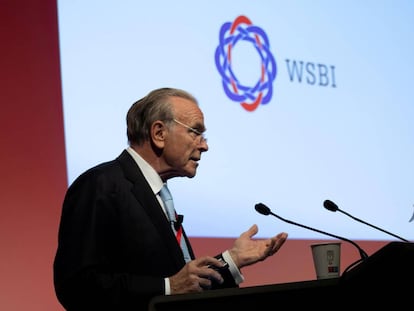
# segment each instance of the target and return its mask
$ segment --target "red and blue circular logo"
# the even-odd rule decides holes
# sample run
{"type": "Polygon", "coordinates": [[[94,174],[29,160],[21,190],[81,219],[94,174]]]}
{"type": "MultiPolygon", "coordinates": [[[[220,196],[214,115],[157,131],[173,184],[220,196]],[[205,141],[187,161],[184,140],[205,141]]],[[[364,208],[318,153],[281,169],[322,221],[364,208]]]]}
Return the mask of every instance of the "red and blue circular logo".
{"type": "Polygon", "coordinates": [[[277,67],[276,62],[270,50],[270,46],[268,38],[264,30],[257,26],[253,25],[251,21],[245,16],[240,16],[235,19],[233,23],[229,22],[222,25],[219,36],[219,43],[215,53],[215,60],[216,66],[222,78],[222,83],[225,94],[233,101],[240,103],[243,108],[248,111],[253,111],[257,109],[260,104],[264,105],[270,102],[273,92],[273,83],[276,77],[277,71],[277,67]],[[235,74],[235,69],[232,63],[232,51],[237,44],[243,41],[253,45],[261,60],[260,73],[254,85],[244,85],[235,74]]]}

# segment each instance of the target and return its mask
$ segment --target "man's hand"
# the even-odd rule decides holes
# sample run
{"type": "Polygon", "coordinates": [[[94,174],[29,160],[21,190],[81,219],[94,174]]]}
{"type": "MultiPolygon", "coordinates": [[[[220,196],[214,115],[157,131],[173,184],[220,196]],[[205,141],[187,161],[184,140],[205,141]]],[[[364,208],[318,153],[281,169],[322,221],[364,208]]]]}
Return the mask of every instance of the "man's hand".
{"type": "Polygon", "coordinates": [[[171,294],[187,293],[194,292],[200,292],[211,287],[212,281],[218,282],[220,285],[223,281],[223,278],[216,268],[221,268],[224,263],[213,257],[205,256],[188,262],[178,273],[169,278],[170,284],[171,294]]]}
{"type": "Polygon", "coordinates": [[[266,258],[275,254],[282,246],[285,242],[287,238],[287,233],[283,232],[278,234],[272,238],[264,239],[253,239],[253,236],[257,234],[258,230],[257,225],[253,225],[246,232],[242,233],[238,239],[234,243],[233,247],[229,251],[230,254],[235,264],[240,268],[256,263],[256,262],[265,260],[266,258]]]}

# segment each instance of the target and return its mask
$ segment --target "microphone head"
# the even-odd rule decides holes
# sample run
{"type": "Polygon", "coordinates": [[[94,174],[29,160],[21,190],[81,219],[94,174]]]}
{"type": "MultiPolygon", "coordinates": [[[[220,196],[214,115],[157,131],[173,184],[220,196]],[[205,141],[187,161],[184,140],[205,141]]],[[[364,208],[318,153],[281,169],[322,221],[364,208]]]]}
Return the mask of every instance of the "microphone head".
{"type": "Polygon", "coordinates": [[[269,208],[265,205],[262,203],[257,203],[255,206],[256,211],[263,215],[269,215],[271,212],[269,208]]]}
{"type": "Polygon", "coordinates": [[[337,205],[333,202],[329,200],[325,200],[323,204],[324,207],[329,210],[335,212],[339,209],[337,205]]]}

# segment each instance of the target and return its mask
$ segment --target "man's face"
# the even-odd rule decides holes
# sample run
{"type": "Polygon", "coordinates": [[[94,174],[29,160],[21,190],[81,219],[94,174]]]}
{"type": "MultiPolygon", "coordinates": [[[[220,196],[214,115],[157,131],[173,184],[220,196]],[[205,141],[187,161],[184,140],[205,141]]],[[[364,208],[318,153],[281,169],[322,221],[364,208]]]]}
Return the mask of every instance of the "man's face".
{"type": "Polygon", "coordinates": [[[163,158],[165,162],[169,167],[168,174],[168,178],[175,177],[194,177],[198,166],[198,162],[201,158],[201,153],[208,151],[208,145],[206,140],[203,135],[205,130],[204,119],[202,112],[197,105],[191,101],[181,98],[175,97],[171,99],[175,118],[168,130],[163,151],[163,158]]]}

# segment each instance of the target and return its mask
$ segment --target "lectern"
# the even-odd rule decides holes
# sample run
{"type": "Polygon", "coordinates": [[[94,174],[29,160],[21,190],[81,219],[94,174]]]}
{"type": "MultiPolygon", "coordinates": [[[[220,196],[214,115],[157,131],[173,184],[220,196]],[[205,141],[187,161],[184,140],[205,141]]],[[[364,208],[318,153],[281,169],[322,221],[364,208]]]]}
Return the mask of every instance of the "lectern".
{"type": "Polygon", "coordinates": [[[372,298],[382,300],[391,300],[387,297],[396,298],[406,293],[413,297],[414,291],[414,243],[396,242],[391,242],[346,273],[341,276],[340,283],[344,290],[349,293],[361,297],[370,297],[365,294],[370,291],[372,298]]]}
{"type": "Polygon", "coordinates": [[[340,278],[333,278],[335,279],[317,280],[258,286],[233,289],[223,289],[208,291],[200,293],[165,296],[156,297],[151,301],[149,311],[173,311],[178,310],[182,311],[217,310],[238,310],[242,311],[247,310],[276,310],[285,306],[296,307],[298,311],[306,300],[308,307],[317,305],[318,300],[326,301],[325,297],[335,297],[340,278]]]}
{"type": "Polygon", "coordinates": [[[164,296],[159,296],[152,299],[149,306],[150,311],[178,310],[182,311],[221,310],[275,310],[289,308],[303,308],[336,309],[344,307],[358,309],[365,306],[371,310],[375,308],[394,307],[401,305],[409,305],[414,295],[414,243],[390,242],[378,251],[342,275],[338,278],[258,286],[242,288],[213,290],[201,293],[164,296]]]}

